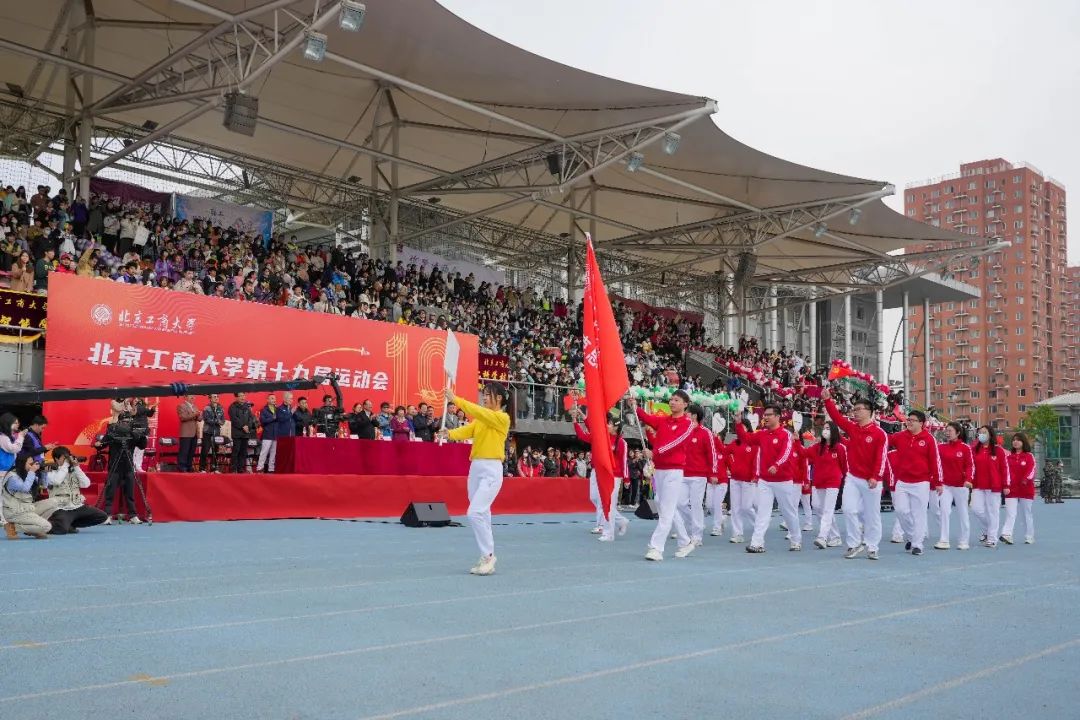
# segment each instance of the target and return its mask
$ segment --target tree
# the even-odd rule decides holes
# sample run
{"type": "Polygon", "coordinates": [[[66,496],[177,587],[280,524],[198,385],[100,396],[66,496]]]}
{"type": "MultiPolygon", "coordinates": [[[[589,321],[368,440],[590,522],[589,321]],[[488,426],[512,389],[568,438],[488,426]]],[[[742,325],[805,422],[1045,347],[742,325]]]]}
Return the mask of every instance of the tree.
{"type": "Polygon", "coordinates": [[[1040,442],[1049,455],[1049,442],[1059,427],[1058,414],[1049,405],[1036,405],[1029,408],[1020,422],[1020,429],[1040,442]]]}

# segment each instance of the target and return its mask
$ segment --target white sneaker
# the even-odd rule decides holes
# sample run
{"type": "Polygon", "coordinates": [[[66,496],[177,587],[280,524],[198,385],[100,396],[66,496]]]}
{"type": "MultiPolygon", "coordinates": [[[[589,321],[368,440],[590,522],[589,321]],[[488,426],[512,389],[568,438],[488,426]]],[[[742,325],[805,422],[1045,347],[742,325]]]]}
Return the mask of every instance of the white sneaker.
{"type": "Polygon", "coordinates": [[[481,556],[477,561],[475,565],[470,569],[470,574],[476,574],[476,572],[479,568],[485,561],[485,556],[481,556]]]}
{"type": "Polygon", "coordinates": [[[1033,544],[1035,543],[1034,538],[1025,538],[1025,544],[1033,544]]]}
{"type": "Polygon", "coordinates": [[[802,530],[804,532],[811,532],[813,529],[813,525],[808,523],[803,525],[802,530]]]}
{"type": "Polygon", "coordinates": [[[903,537],[901,537],[893,536],[890,540],[891,543],[896,544],[904,543],[905,542],[903,537]]]}
{"type": "Polygon", "coordinates": [[[622,536],[626,534],[628,527],[630,523],[629,520],[623,517],[618,519],[616,525],[617,525],[616,532],[618,536],[622,536]]]}
{"type": "Polygon", "coordinates": [[[602,533],[603,531],[602,527],[600,526],[596,526],[589,531],[591,532],[589,533],[598,535],[602,533]]]}
{"type": "Polygon", "coordinates": [[[493,554],[482,559],[480,563],[476,567],[471,570],[471,574],[485,576],[493,574],[495,572],[496,558],[493,554]]]}
{"type": "Polygon", "coordinates": [[[946,541],[940,541],[934,545],[934,549],[942,550],[946,550],[950,549],[950,543],[946,541]]]}
{"type": "Polygon", "coordinates": [[[658,561],[658,562],[663,560],[663,556],[662,552],[654,548],[649,547],[645,555],[645,559],[652,561],[658,561]]]}
{"type": "Polygon", "coordinates": [[[1013,537],[1010,535],[1003,535],[1000,537],[1000,541],[1001,540],[1007,544],[1011,545],[1014,544],[1013,537]]]}
{"type": "Polygon", "coordinates": [[[722,536],[723,532],[722,528],[715,528],[710,532],[710,536],[714,537],[718,537],[722,536]]]}
{"type": "Polygon", "coordinates": [[[135,525],[142,524],[143,521],[137,516],[132,516],[132,518],[127,522],[130,524],[135,525]]]}
{"type": "Polygon", "coordinates": [[[783,531],[787,531],[789,529],[784,521],[781,521],[779,525],[779,529],[783,531]]]}
{"type": "Polygon", "coordinates": [[[820,538],[814,539],[814,546],[820,549],[827,549],[827,543],[820,538]]]}
{"type": "Polygon", "coordinates": [[[801,551],[802,547],[800,543],[792,543],[789,547],[789,551],[801,551]]]}
{"type": "Polygon", "coordinates": [[[702,547],[703,543],[702,539],[699,538],[697,539],[692,540],[692,544],[696,547],[702,547]]]}
{"type": "Polygon", "coordinates": [[[107,519],[101,524],[106,525],[111,525],[113,524],[113,520],[112,516],[107,516],[107,519]]]}
{"type": "Polygon", "coordinates": [[[614,535],[602,534],[596,539],[600,542],[614,542],[614,535]]]}
{"type": "Polygon", "coordinates": [[[684,558],[693,552],[696,548],[695,544],[692,541],[691,543],[680,548],[676,551],[675,556],[677,558],[684,558]]]}
{"type": "Polygon", "coordinates": [[[672,532],[669,536],[669,539],[677,539],[678,536],[676,532],[672,532]]]}
{"type": "Polygon", "coordinates": [[[729,541],[730,543],[737,544],[742,544],[744,541],[744,535],[734,535],[729,541]]]}
{"type": "Polygon", "coordinates": [[[968,550],[969,548],[969,544],[965,543],[959,543],[957,547],[958,550],[968,550]]]}
{"type": "Polygon", "coordinates": [[[827,543],[827,547],[831,548],[838,547],[842,545],[842,540],[839,538],[832,538],[827,543]]]}

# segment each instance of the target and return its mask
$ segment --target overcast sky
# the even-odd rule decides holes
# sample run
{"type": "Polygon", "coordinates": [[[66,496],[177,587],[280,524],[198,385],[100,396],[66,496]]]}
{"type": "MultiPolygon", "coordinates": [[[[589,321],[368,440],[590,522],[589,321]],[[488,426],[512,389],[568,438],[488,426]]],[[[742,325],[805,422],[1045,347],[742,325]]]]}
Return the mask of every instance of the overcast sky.
{"type": "MultiPolygon", "coordinates": [[[[892,182],[899,190],[887,203],[901,211],[904,184],[958,171],[960,162],[996,157],[1028,162],[1080,193],[1080,0],[909,0],[885,2],[862,0],[761,0],[754,2],[711,0],[440,0],[446,7],[486,31],[527,50],[585,70],[648,86],[715,98],[721,108],[713,119],[728,133],[751,146],[789,160],[832,171],[892,182]]],[[[1073,231],[1069,249],[1070,263],[1080,264],[1080,231],[1073,231]]]]}

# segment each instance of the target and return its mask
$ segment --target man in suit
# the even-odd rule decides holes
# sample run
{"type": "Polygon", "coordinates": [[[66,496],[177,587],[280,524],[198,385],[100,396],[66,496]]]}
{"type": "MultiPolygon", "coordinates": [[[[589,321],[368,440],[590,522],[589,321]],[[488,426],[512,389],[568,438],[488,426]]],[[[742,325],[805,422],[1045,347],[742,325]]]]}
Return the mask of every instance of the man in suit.
{"type": "Polygon", "coordinates": [[[238,392],[229,407],[228,415],[231,427],[231,437],[233,442],[231,464],[232,473],[244,473],[248,450],[248,440],[254,436],[255,426],[255,418],[243,392],[238,392]]]}
{"type": "Polygon", "coordinates": [[[179,439],[178,472],[192,472],[196,445],[197,427],[200,414],[190,395],[186,394],[181,396],[181,400],[177,407],[177,412],[179,420],[179,439]]]}

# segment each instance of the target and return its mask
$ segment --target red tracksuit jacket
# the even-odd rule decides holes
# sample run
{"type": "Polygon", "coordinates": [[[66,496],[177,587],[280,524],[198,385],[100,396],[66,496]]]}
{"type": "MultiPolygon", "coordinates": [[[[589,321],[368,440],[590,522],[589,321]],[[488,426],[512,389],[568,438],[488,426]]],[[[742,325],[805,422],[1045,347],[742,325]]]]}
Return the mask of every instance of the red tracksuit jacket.
{"type": "MultiPolygon", "coordinates": [[[[629,478],[628,464],[628,446],[626,440],[620,435],[613,440],[614,466],[614,474],[617,479],[625,479],[629,478]]],[[[574,422],[574,429],[579,439],[588,444],[591,444],[591,435],[586,427],[577,422],[574,422]]]]}
{"type": "Polygon", "coordinates": [[[812,487],[818,489],[840,489],[842,480],[848,473],[847,456],[847,449],[842,442],[838,442],[833,448],[829,448],[827,444],[820,443],[799,449],[800,454],[810,465],[812,469],[812,487]]]}
{"type": "Polygon", "coordinates": [[[972,448],[974,460],[974,471],[973,490],[988,490],[994,492],[1000,492],[1011,485],[1008,461],[1007,460],[1005,450],[999,446],[995,447],[995,451],[992,457],[989,447],[977,445],[972,448]]]}
{"type": "Polygon", "coordinates": [[[929,482],[931,490],[941,485],[942,470],[937,442],[927,430],[923,429],[919,434],[915,435],[906,430],[892,434],[889,438],[889,445],[896,450],[888,456],[896,480],[907,483],[929,482]]]}
{"type": "Polygon", "coordinates": [[[684,470],[686,463],[686,446],[693,429],[693,424],[690,418],[685,414],[679,418],[663,415],[652,415],[637,407],[637,417],[656,432],[653,441],[653,460],[656,470],[684,470]]]}
{"type": "Polygon", "coordinates": [[[757,474],[758,450],[756,446],[745,442],[733,441],[725,447],[731,479],[747,482],[757,480],[757,474]]]}
{"type": "Polygon", "coordinates": [[[963,487],[965,483],[973,483],[974,465],[971,448],[968,444],[958,439],[939,446],[939,453],[942,464],[942,481],[945,486],[954,487],[963,487]]]}
{"type": "Polygon", "coordinates": [[[864,427],[842,416],[831,398],[824,403],[830,417],[848,436],[848,461],[849,471],[853,476],[866,480],[883,480],[885,471],[888,437],[882,428],[875,421],[864,427]]]}
{"type": "Polygon", "coordinates": [[[718,435],[713,435],[713,441],[717,459],[717,471],[716,476],[718,484],[725,484],[729,482],[729,475],[727,447],[718,435]]]}
{"type": "Polygon", "coordinates": [[[1007,457],[1008,467],[1012,484],[1008,498],[1033,500],[1035,493],[1034,481],[1036,465],[1034,456],[1028,452],[1022,452],[1011,451],[1007,457]]]}
{"type": "Polygon", "coordinates": [[[748,433],[741,423],[736,423],[737,434],[741,442],[756,445],[759,450],[756,473],[759,479],[774,482],[792,481],[794,469],[789,461],[795,448],[795,442],[790,433],[782,427],[772,430],[761,429],[753,433],[748,433]],[[769,473],[770,468],[776,468],[776,473],[769,473]]]}
{"type": "Polygon", "coordinates": [[[686,457],[686,467],[683,474],[688,477],[716,478],[718,470],[717,454],[712,434],[708,429],[700,425],[695,425],[687,445],[686,457]]]}

